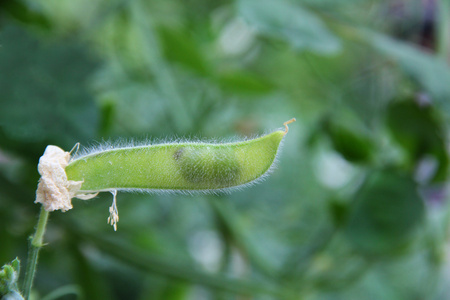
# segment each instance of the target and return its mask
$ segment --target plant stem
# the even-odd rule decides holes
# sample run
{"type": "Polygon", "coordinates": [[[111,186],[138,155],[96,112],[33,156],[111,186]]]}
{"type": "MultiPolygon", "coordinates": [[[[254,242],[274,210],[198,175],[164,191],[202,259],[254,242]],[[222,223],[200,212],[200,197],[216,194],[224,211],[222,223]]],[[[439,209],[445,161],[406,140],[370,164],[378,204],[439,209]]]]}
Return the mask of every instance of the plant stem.
{"type": "Polygon", "coordinates": [[[37,264],[38,256],[40,250],[43,245],[43,238],[48,218],[49,212],[44,209],[42,206],[41,209],[35,234],[31,239],[31,241],[28,252],[28,257],[26,270],[25,277],[23,285],[23,296],[25,300],[29,300],[30,293],[32,286],[35,274],[37,264]]]}

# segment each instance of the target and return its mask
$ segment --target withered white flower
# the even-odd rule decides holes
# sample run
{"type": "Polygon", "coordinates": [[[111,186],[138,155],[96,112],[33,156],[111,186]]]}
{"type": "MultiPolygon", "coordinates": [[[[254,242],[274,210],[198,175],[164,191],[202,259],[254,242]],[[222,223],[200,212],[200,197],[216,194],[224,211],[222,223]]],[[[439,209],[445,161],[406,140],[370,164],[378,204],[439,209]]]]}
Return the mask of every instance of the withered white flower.
{"type": "Polygon", "coordinates": [[[64,212],[73,208],[71,201],[72,198],[75,197],[86,200],[94,197],[99,193],[87,194],[78,194],[83,181],[76,181],[68,180],[65,170],[70,158],[70,152],[66,152],[57,146],[49,145],[40,159],[38,166],[38,170],[41,176],[36,193],[36,198],[35,203],[41,203],[46,211],[60,210],[64,212]]]}

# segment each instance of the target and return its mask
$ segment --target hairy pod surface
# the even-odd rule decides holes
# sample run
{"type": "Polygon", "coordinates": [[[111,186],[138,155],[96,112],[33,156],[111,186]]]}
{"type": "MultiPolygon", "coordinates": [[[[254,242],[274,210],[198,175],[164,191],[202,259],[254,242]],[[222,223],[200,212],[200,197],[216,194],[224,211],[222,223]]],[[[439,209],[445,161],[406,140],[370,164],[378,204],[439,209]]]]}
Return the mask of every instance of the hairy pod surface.
{"type": "Polygon", "coordinates": [[[79,157],[71,161],[65,170],[69,180],[84,181],[80,191],[88,192],[92,191],[131,190],[153,190],[204,191],[225,189],[243,185],[253,182],[265,174],[271,167],[275,161],[280,144],[287,131],[287,125],[285,131],[279,130],[258,138],[241,142],[220,144],[208,143],[184,143],[162,144],[113,149],[79,157]]]}

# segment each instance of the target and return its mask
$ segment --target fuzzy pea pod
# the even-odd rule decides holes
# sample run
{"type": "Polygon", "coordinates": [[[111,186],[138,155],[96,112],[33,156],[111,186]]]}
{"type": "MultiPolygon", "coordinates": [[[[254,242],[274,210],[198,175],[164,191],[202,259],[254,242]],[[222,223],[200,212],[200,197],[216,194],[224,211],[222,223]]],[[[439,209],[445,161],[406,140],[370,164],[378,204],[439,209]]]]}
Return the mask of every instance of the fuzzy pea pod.
{"type": "Polygon", "coordinates": [[[95,150],[71,158],[71,152],[66,152],[57,146],[49,145],[40,159],[38,169],[41,176],[36,194],[36,203],[42,203],[46,211],[60,210],[64,212],[72,208],[71,199],[75,197],[86,200],[95,197],[100,191],[110,191],[113,195],[113,203],[109,209],[110,213],[108,221],[116,231],[119,218],[116,202],[116,195],[118,190],[131,191],[170,191],[193,192],[197,191],[206,192],[225,191],[257,182],[267,174],[273,166],[282,141],[288,130],[288,124],[296,120],[292,119],[284,123],[285,128],[257,138],[240,142],[215,144],[211,143],[174,143],[126,147],[112,147],[108,149],[95,150]]]}
{"type": "Polygon", "coordinates": [[[292,119],[284,124],[286,128],[257,138],[241,142],[217,144],[209,143],[174,143],[112,149],[80,156],[72,160],[65,169],[68,179],[75,181],[83,181],[80,192],[89,192],[123,190],[149,191],[156,190],[181,191],[210,191],[223,190],[252,183],[260,178],[270,170],[276,158],[281,143],[288,130],[287,125],[296,119],[292,119]]]}

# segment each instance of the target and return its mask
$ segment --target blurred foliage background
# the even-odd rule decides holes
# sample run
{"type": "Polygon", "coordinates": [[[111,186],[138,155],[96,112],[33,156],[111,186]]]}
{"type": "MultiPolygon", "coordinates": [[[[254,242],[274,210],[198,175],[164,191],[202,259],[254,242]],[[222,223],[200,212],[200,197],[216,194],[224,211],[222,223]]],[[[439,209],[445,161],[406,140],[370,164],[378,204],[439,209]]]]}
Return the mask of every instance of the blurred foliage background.
{"type": "Polygon", "coordinates": [[[264,183],[226,195],[118,194],[118,202],[121,219],[117,233],[106,222],[111,195],[106,193],[91,201],[74,200],[74,210],[51,213],[45,239],[48,244],[41,252],[33,294],[34,299],[325,299],[450,299],[448,157],[450,102],[450,0],[340,0],[224,0],[216,1],[194,0],[88,0],[4,0],[0,2],[0,264],[19,257],[25,265],[28,237],[33,231],[40,206],[33,203],[38,178],[37,163],[48,143],[70,150],[77,141],[83,146],[118,140],[172,140],[177,138],[226,139],[238,136],[252,136],[273,130],[292,117],[297,118],[286,138],[277,169],[264,183]]]}

